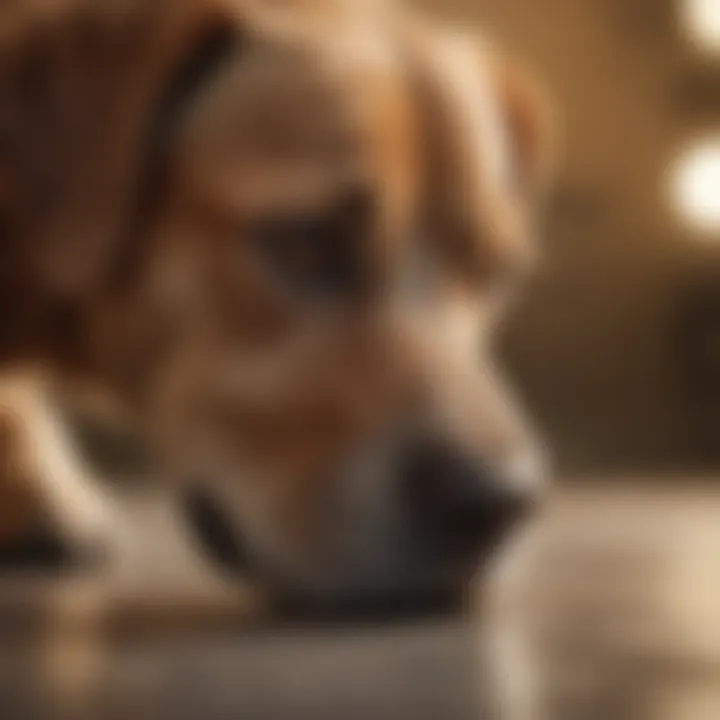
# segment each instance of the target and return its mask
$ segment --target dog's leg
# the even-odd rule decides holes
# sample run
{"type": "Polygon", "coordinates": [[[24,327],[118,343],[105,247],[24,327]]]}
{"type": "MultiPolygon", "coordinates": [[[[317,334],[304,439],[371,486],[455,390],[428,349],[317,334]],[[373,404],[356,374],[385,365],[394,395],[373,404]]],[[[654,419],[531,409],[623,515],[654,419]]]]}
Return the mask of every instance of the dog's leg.
{"type": "Polygon", "coordinates": [[[125,505],[115,526],[120,530],[109,539],[114,543],[110,555],[103,564],[92,567],[90,572],[77,573],[61,578],[36,577],[3,584],[0,602],[1,607],[29,609],[55,630],[69,629],[95,632],[118,626],[128,630],[150,631],[222,624],[245,625],[256,624],[268,615],[270,608],[267,596],[257,586],[241,579],[231,581],[219,575],[196,547],[170,502],[159,497],[125,505]]]}
{"type": "Polygon", "coordinates": [[[43,383],[39,378],[28,375],[4,375],[0,381],[0,417],[7,435],[6,452],[12,453],[15,465],[24,482],[29,484],[28,493],[39,505],[39,510],[52,524],[71,553],[83,557],[107,545],[107,537],[112,531],[112,513],[101,493],[91,480],[91,474],[81,461],[52,406],[43,383]]]}
{"type": "Polygon", "coordinates": [[[170,487],[128,496],[113,493],[99,483],[83,461],[40,379],[24,375],[3,378],[0,382],[0,417],[9,429],[14,453],[22,466],[22,476],[30,485],[29,490],[73,557],[80,560],[79,572],[59,583],[38,583],[47,601],[45,611],[59,623],[76,620],[82,622],[105,620],[151,622],[243,618],[265,608],[257,592],[242,582],[225,582],[201,554],[178,513],[170,487]],[[82,564],[87,557],[97,562],[82,564]]]}

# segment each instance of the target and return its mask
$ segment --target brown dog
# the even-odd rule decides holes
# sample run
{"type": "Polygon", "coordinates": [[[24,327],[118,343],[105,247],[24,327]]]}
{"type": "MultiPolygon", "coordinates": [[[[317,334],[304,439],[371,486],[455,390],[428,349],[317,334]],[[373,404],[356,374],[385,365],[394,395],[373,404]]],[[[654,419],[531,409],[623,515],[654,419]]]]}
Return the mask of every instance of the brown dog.
{"type": "MultiPolygon", "coordinates": [[[[533,257],[532,212],[547,164],[542,111],[526,81],[492,48],[456,32],[432,27],[389,3],[295,0],[278,4],[259,0],[61,0],[5,0],[0,25],[0,153],[2,248],[0,353],[7,371],[41,367],[57,378],[93,383],[116,401],[165,457],[178,488],[199,487],[220,509],[213,512],[238,547],[236,569],[249,583],[317,607],[392,605],[460,594],[481,562],[533,505],[540,493],[541,455],[489,358],[488,341],[506,296],[533,257]]],[[[113,505],[59,452],[49,460],[34,459],[42,494],[69,534],[105,537],[113,505]]],[[[8,379],[5,408],[23,418],[31,446],[63,444],[35,392],[8,379]]]]}

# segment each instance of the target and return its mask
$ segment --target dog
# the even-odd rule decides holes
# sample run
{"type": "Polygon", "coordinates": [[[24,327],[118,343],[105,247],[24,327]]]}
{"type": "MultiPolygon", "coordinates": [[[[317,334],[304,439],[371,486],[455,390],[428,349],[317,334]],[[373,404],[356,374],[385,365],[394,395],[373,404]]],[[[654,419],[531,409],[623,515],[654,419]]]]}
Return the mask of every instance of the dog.
{"type": "MultiPolygon", "coordinates": [[[[26,449],[34,490],[73,547],[117,549],[130,576],[154,544],[142,528],[166,526],[182,593],[222,576],[223,586],[261,591],[263,601],[327,612],[420,605],[464,596],[471,580],[539,504],[544,492],[544,450],[492,359],[491,335],[515,287],[532,266],[538,247],[532,231],[550,168],[548,114],[533,82],[489,41],[430,21],[394,3],[350,0],[106,0],[5,0],[0,23],[0,159],[2,412],[26,449]],[[143,520],[95,482],[47,403],[48,387],[87,388],[110,403],[158,451],[167,478],[143,520]],[[201,540],[174,509],[175,498],[198,497],[206,530],[201,540]],[[219,532],[232,550],[217,550],[219,532]]],[[[164,581],[162,551],[143,575],[164,581]]]]}

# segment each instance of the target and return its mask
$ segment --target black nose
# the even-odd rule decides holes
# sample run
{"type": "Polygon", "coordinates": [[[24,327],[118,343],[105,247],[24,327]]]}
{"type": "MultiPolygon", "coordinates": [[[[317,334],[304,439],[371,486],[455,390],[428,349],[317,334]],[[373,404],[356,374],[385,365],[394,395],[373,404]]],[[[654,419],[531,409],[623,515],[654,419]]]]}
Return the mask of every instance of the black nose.
{"type": "Polygon", "coordinates": [[[421,533],[442,550],[456,557],[481,557],[492,552],[517,525],[530,516],[536,504],[536,495],[532,490],[532,484],[511,476],[510,472],[492,468],[481,460],[469,456],[444,443],[426,441],[409,447],[404,456],[402,473],[404,486],[421,533]]]}

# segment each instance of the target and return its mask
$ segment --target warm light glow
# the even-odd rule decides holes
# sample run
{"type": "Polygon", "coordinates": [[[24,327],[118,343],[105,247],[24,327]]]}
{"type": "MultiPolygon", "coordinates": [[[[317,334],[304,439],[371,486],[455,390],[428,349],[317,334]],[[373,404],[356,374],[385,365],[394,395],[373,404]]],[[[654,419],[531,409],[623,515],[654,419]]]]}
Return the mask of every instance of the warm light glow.
{"type": "Polygon", "coordinates": [[[720,53],[720,0],[684,0],[684,19],[685,25],[691,36],[693,43],[704,49],[720,53]]]}
{"type": "Polygon", "coordinates": [[[682,154],[674,167],[671,179],[673,200],[684,221],[694,229],[702,232],[720,236],[720,135],[707,140],[698,142],[682,154]]]}

